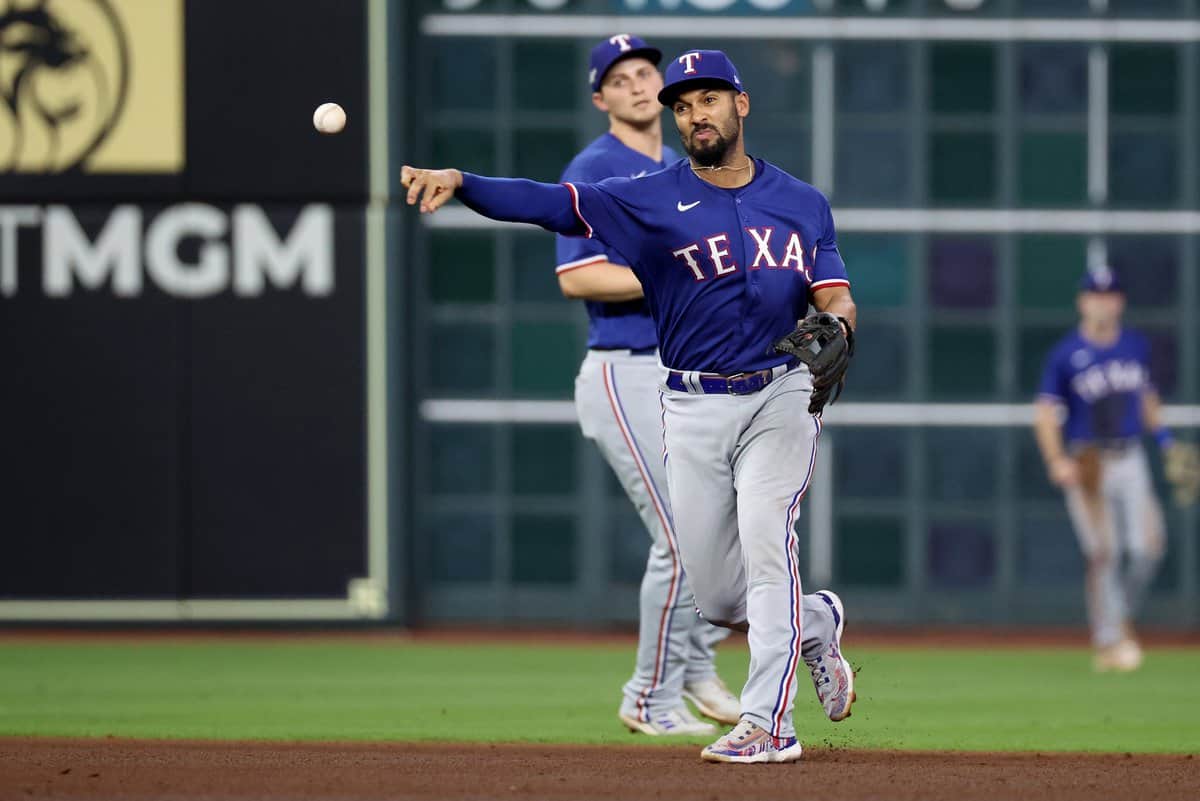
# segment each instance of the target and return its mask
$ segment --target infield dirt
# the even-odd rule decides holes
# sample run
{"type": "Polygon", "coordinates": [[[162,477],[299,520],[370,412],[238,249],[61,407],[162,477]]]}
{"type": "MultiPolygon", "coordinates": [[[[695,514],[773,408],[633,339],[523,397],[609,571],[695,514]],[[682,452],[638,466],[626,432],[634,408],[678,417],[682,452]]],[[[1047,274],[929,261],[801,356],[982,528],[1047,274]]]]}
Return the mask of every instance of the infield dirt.
{"type": "Polygon", "coordinates": [[[898,752],[809,748],[801,762],[789,765],[727,766],[700,763],[696,747],[618,747],[517,744],[420,744],[219,742],[0,738],[0,801],[35,798],[128,800],[273,799],[408,799],[457,801],[469,799],[536,799],[544,801],[587,799],[648,799],[721,801],[819,798],[823,801],[872,799],[969,801],[1001,798],[1025,801],[1091,799],[1152,801],[1200,798],[1200,759],[1187,755],[1071,755],[898,752]]]}

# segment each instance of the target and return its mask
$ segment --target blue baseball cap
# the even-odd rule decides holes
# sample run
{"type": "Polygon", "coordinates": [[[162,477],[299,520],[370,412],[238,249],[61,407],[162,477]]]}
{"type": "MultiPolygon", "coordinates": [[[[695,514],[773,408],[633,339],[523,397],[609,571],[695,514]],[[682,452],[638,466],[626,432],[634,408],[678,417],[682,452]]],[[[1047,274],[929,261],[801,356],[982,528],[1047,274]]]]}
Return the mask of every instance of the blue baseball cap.
{"type": "Polygon", "coordinates": [[[588,78],[593,92],[599,91],[600,86],[606,74],[616,62],[627,58],[638,57],[646,58],[657,66],[663,57],[661,51],[648,45],[642,38],[628,34],[616,34],[601,42],[591,49],[588,78]]]}
{"type": "Polygon", "coordinates": [[[660,104],[667,106],[681,93],[694,86],[718,84],[740,93],[745,91],[736,68],[732,62],[721,50],[693,50],[685,52],[669,64],[665,72],[664,85],[658,96],[660,104]]]}
{"type": "Polygon", "coordinates": [[[1089,269],[1081,279],[1079,283],[1079,289],[1083,292],[1118,293],[1124,292],[1115,272],[1109,266],[1100,266],[1089,269]]]}

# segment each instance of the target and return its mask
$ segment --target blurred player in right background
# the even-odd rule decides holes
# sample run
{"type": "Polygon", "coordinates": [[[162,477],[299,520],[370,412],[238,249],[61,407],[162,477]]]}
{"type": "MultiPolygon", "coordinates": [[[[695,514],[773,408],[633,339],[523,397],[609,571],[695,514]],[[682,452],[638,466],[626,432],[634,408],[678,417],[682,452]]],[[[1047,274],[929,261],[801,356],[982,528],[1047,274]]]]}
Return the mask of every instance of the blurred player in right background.
{"type": "Polygon", "coordinates": [[[1070,517],[1086,561],[1085,592],[1096,671],[1133,671],[1141,665],[1143,656],[1131,624],[1165,553],[1164,517],[1154,487],[1141,436],[1152,434],[1165,458],[1168,477],[1177,488],[1177,502],[1193,501],[1197,476],[1195,447],[1176,442],[1163,423],[1160,398],[1150,378],[1150,349],[1144,336],[1121,327],[1126,298],[1116,275],[1106,266],[1091,269],[1081,280],[1077,303],[1081,324],[1057,343],[1046,360],[1035,412],[1035,434],[1051,481],[1064,491],[1070,517]]]}

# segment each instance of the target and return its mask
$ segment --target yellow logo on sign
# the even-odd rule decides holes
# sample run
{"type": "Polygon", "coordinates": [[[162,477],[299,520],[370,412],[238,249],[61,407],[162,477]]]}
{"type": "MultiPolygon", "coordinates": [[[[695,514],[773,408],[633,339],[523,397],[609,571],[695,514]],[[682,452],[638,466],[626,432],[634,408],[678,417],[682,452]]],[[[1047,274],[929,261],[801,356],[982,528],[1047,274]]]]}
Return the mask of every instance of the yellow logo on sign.
{"type": "Polygon", "coordinates": [[[0,172],[53,173],[76,170],[86,173],[176,173],[184,167],[183,0],[0,0],[0,172]]]}

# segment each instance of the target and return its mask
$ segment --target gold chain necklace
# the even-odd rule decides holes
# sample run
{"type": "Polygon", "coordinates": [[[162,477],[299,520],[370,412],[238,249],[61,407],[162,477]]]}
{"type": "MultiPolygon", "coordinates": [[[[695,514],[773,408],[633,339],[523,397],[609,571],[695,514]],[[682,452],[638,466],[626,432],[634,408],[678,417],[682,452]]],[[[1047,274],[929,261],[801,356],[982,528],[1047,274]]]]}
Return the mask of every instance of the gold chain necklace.
{"type": "Polygon", "coordinates": [[[753,167],[753,162],[747,155],[745,164],[738,167],[732,167],[727,165],[713,166],[699,166],[690,162],[691,169],[697,173],[703,170],[713,172],[721,170],[728,170],[732,172],[738,172],[753,167]]]}

